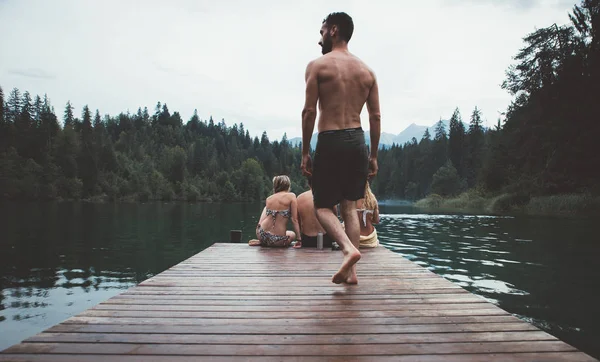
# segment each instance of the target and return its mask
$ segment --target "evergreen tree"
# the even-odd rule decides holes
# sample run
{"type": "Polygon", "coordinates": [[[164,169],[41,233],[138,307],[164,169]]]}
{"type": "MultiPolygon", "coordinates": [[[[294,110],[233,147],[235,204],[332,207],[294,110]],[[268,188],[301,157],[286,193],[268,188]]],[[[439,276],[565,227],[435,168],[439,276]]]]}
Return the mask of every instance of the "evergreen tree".
{"type": "Polygon", "coordinates": [[[429,130],[430,129],[426,129],[421,139],[421,142],[426,141],[431,141],[431,136],[429,130]]]}
{"type": "Polygon", "coordinates": [[[17,88],[13,88],[10,94],[6,104],[6,113],[5,117],[7,122],[15,124],[18,120],[21,110],[21,93],[17,88]]]}
{"type": "Polygon", "coordinates": [[[9,135],[10,131],[9,129],[10,125],[5,117],[5,110],[6,106],[4,100],[4,94],[2,89],[0,86],[0,153],[5,151],[9,146],[9,135]]]}
{"type": "Polygon", "coordinates": [[[4,115],[5,104],[4,101],[4,94],[2,89],[0,86],[0,125],[4,125],[5,120],[4,115]]]}
{"type": "Polygon", "coordinates": [[[446,131],[445,125],[441,119],[436,123],[435,129],[435,133],[432,152],[433,156],[433,169],[437,169],[444,165],[447,159],[448,137],[446,131]]]}
{"type": "Polygon", "coordinates": [[[461,178],[465,176],[465,164],[464,160],[466,155],[465,138],[465,129],[461,117],[459,109],[456,108],[450,120],[449,127],[450,129],[449,134],[448,149],[449,159],[456,168],[459,176],[461,178]]]}
{"type": "Polygon", "coordinates": [[[481,113],[479,109],[476,106],[471,116],[469,128],[467,135],[468,151],[466,176],[468,187],[474,187],[477,181],[477,177],[482,165],[484,142],[484,134],[482,126],[481,113]]]}
{"type": "Polygon", "coordinates": [[[74,125],[75,121],[73,112],[74,108],[71,104],[70,101],[68,101],[65,108],[64,117],[63,119],[64,123],[64,128],[69,128],[74,127],[74,125]]]}

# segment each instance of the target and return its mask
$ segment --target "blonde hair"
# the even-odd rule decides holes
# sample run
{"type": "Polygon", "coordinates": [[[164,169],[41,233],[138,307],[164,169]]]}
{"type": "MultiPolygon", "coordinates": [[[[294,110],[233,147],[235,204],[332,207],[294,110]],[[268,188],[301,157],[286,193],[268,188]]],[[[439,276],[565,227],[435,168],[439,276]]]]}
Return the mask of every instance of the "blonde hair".
{"type": "Polygon", "coordinates": [[[275,176],[273,179],[273,189],[274,193],[275,193],[283,191],[289,191],[291,187],[291,182],[288,176],[284,175],[279,175],[281,176],[275,176]]]}
{"type": "Polygon", "coordinates": [[[370,188],[369,182],[367,180],[365,188],[365,193],[363,207],[366,209],[371,210],[375,210],[378,206],[377,200],[375,196],[372,192],[370,188]]]}

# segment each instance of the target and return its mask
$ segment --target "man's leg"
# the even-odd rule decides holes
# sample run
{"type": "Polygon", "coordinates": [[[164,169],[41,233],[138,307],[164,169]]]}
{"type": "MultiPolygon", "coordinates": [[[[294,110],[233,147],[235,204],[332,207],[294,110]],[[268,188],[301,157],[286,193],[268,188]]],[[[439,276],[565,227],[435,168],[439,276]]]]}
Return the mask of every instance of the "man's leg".
{"type": "MultiPolygon", "coordinates": [[[[360,228],[359,219],[356,210],[356,201],[342,200],[340,204],[342,217],[344,221],[345,227],[345,232],[348,238],[351,242],[354,247],[358,250],[360,243],[360,228]]],[[[357,284],[358,282],[356,270],[356,264],[354,264],[345,283],[352,284],[357,284]]]]}
{"type": "Polygon", "coordinates": [[[355,247],[342,227],[337,217],[331,208],[315,208],[316,217],[325,230],[328,235],[339,244],[344,256],[341,267],[333,277],[332,282],[339,284],[345,282],[351,275],[353,266],[361,257],[359,250],[355,247]]]}

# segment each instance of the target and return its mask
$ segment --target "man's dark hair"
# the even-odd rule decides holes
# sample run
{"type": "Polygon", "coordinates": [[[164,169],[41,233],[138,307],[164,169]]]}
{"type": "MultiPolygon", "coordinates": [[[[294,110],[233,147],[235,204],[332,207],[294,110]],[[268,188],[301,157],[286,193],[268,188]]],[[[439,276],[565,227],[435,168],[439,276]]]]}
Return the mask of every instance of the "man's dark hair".
{"type": "Polygon", "coordinates": [[[326,25],[329,30],[333,25],[337,25],[338,32],[341,39],[349,42],[353,34],[354,26],[352,18],[347,14],[343,12],[335,12],[329,14],[323,21],[326,25]]]}

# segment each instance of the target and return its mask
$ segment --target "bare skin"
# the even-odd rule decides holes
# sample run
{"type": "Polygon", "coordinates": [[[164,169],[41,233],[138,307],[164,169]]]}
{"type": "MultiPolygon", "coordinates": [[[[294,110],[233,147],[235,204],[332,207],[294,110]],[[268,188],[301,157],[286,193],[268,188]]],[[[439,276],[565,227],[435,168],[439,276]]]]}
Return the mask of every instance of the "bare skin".
{"type": "MultiPolygon", "coordinates": [[[[315,237],[320,232],[326,235],[326,231],[317,219],[314,207],[312,190],[308,190],[297,197],[298,219],[301,233],[307,236],[315,237]]],[[[299,241],[293,248],[299,248],[303,245],[299,241]]],[[[334,206],[333,211],[335,215],[338,212],[334,206]]]]}
{"type": "MultiPolygon", "coordinates": [[[[323,50],[323,56],[310,62],[307,67],[305,76],[306,84],[305,104],[302,113],[303,144],[301,169],[304,175],[312,176],[312,161],[310,155],[310,141],[315,124],[318,102],[320,114],[317,128],[319,132],[361,127],[360,113],[366,103],[369,114],[371,149],[369,161],[369,178],[374,177],[378,171],[377,156],[380,133],[380,117],[379,94],[377,80],[373,71],[357,57],[349,52],[347,42],[340,38],[336,24],[329,27],[324,23],[320,30],[321,38],[319,42],[323,50]]],[[[354,284],[358,283],[355,264],[362,258],[359,249],[360,228],[356,208],[356,201],[342,199],[340,203],[342,216],[345,224],[345,232],[331,209],[325,208],[316,209],[317,219],[329,235],[338,242],[343,253],[343,260],[339,270],[333,275],[332,282],[337,284],[344,283],[354,284]]]]}
{"type": "MultiPolygon", "coordinates": [[[[288,239],[284,242],[287,246],[300,235],[300,230],[298,221],[298,217],[296,196],[294,193],[287,191],[281,191],[269,196],[266,201],[266,205],[261,214],[257,228],[257,238],[260,238],[258,234],[258,225],[264,230],[277,235],[287,235],[288,239]],[[291,213],[291,219],[295,232],[286,230],[287,226],[287,219],[281,215],[277,214],[274,221],[272,216],[269,216],[265,213],[267,208],[274,210],[285,210],[290,209],[291,213]]],[[[252,241],[248,244],[252,246],[260,245],[259,241],[250,240],[252,241]]]]}
{"type": "MultiPolygon", "coordinates": [[[[367,212],[366,216],[366,225],[363,224],[361,220],[360,225],[360,236],[369,236],[374,230],[373,224],[378,224],[380,220],[379,217],[379,211],[377,206],[372,214],[367,212]]],[[[364,199],[357,200],[357,209],[364,209],[364,199]]],[[[360,220],[362,217],[362,211],[357,211],[360,220]]]]}

